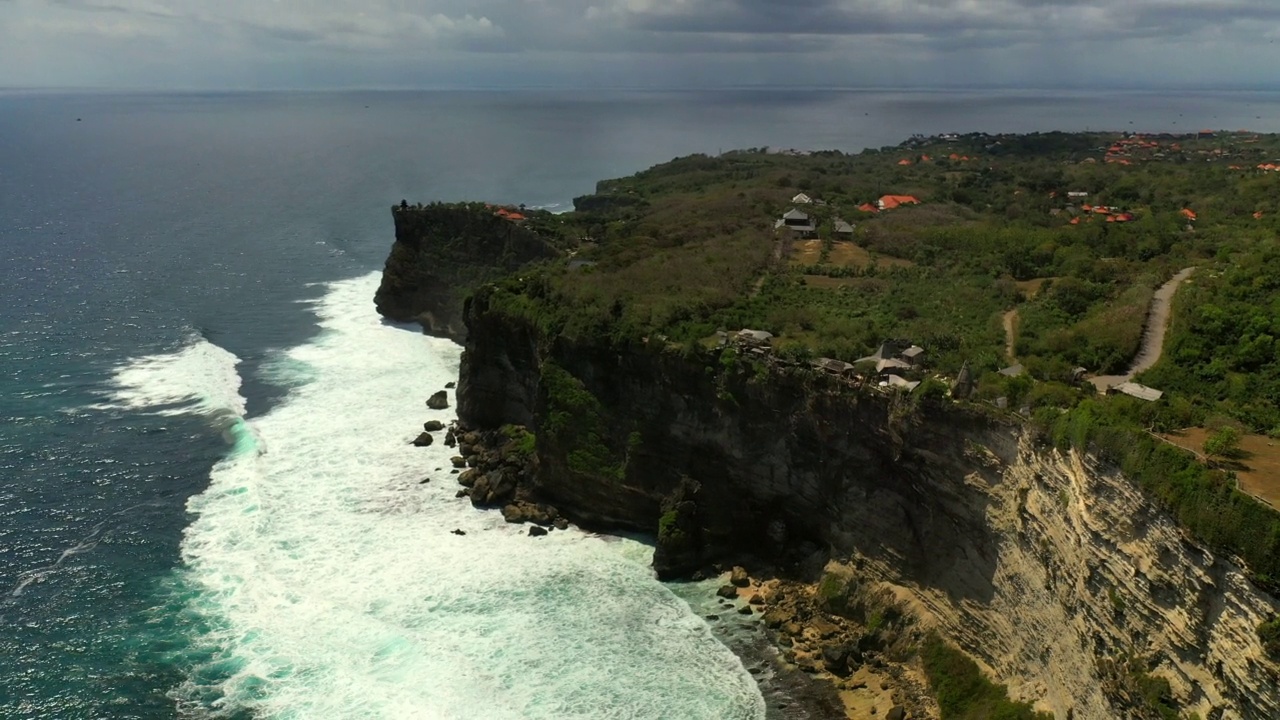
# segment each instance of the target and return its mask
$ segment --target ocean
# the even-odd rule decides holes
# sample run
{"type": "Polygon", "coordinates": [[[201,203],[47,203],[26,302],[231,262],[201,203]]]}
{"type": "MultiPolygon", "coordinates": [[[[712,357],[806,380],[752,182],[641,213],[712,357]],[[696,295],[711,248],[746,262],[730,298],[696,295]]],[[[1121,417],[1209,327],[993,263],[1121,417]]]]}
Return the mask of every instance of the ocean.
{"type": "Polygon", "coordinates": [[[702,618],[710,585],[665,585],[652,578],[643,541],[567,531],[535,539],[456,498],[446,448],[409,446],[422,421],[452,416],[425,408],[424,399],[456,377],[460,347],[378,319],[371,301],[393,233],[389,208],[394,202],[473,199],[563,209],[600,179],[624,175],[679,155],[744,147],[856,150],[895,144],[912,133],[1109,129],[1154,131],[1211,128],[1280,131],[1280,95],[1253,93],[729,90],[698,92],[433,92],[142,94],[0,92],[0,718],[779,718],[744,665],[702,618]]]}

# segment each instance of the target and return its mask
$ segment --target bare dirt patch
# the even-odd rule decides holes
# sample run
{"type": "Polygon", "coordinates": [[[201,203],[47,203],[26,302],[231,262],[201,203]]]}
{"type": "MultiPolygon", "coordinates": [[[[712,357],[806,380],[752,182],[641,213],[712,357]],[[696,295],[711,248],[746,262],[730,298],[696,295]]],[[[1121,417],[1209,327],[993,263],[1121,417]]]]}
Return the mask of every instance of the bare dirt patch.
{"type": "Polygon", "coordinates": [[[822,241],[814,239],[798,241],[793,244],[793,248],[791,256],[791,263],[797,265],[815,265],[819,263],[822,249],[822,241]]]}
{"type": "MultiPolygon", "coordinates": [[[[882,255],[874,255],[855,243],[844,241],[836,241],[832,245],[826,264],[839,267],[864,268],[874,263],[881,267],[910,267],[914,265],[913,261],[882,255]]],[[[818,265],[821,261],[823,240],[806,240],[796,242],[793,246],[790,260],[793,265],[818,265]]]]}
{"type": "Polygon", "coordinates": [[[913,261],[881,255],[873,255],[865,249],[851,242],[835,242],[829,256],[829,264],[845,267],[866,267],[874,263],[883,267],[909,267],[914,266],[913,261]]]}
{"type": "Polygon", "coordinates": [[[1018,289],[1027,299],[1031,299],[1037,296],[1046,282],[1056,278],[1034,278],[1034,279],[1023,281],[1016,281],[1015,284],[1018,289]]]}
{"type": "MultiPolygon", "coordinates": [[[[1280,508],[1280,442],[1262,435],[1248,434],[1241,439],[1239,457],[1225,462],[1225,466],[1235,471],[1245,492],[1263,499],[1275,507],[1280,508]]],[[[1204,441],[1211,432],[1203,428],[1190,428],[1162,435],[1168,441],[1202,456],[1204,441]]]]}
{"type": "Polygon", "coordinates": [[[1015,347],[1017,327],[1019,319],[1017,308],[1005,312],[1002,318],[1002,322],[1006,338],[1006,354],[1010,360],[1015,360],[1015,347]]]}

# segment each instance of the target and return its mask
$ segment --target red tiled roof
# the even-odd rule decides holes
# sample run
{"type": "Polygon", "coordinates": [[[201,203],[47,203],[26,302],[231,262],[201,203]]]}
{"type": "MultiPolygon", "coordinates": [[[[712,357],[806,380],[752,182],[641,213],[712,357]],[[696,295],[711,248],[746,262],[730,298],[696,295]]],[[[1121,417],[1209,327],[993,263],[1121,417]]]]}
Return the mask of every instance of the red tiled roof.
{"type": "Polygon", "coordinates": [[[899,160],[897,164],[903,166],[912,165],[912,160],[904,158],[899,160]]]}
{"type": "Polygon", "coordinates": [[[913,204],[919,204],[920,201],[915,197],[906,195],[885,195],[879,199],[879,206],[886,210],[896,208],[902,205],[913,204]]]}
{"type": "Polygon", "coordinates": [[[858,205],[858,210],[865,212],[875,213],[879,212],[879,208],[875,204],[871,203],[865,203],[859,206],[858,205]]]}
{"type": "Polygon", "coordinates": [[[1196,220],[1197,216],[1195,212],[1187,208],[1183,208],[1180,212],[1181,215],[1191,220],[1196,220]]]}

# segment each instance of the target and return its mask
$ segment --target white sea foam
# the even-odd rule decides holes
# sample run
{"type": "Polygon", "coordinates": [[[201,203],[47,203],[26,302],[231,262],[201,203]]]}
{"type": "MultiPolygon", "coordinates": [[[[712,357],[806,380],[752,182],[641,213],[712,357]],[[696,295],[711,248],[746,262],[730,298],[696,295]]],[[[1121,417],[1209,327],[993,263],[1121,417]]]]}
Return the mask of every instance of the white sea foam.
{"type": "Polygon", "coordinates": [[[109,402],[101,407],[143,411],[164,415],[176,415],[196,412],[213,415],[224,414],[234,418],[245,415],[245,400],[239,393],[241,380],[236,368],[240,361],[235,355],[199,336],[194,335],[179,351],[136,358],[116,369],[110,382],[109,402]]]}
{"type": "Polygon", "coordinates": [[[179,696],[207,698],[213,681],[219,712],[249,711],[268,718],[628,718],[762,718],[765,705],[750,675],[687,605],[654,580],[634,547],[571,530],[533,539],[495,513],[477,511],[456,497],[446,447],[414,448],[408,443],[425,419],[449,420],[451,411],[428,411],[423,400],[456,376],[459,350],[454,344],[381,324],[371,305],[378,278],[373,275],[334,284],[315,308],[324,331],[311,343],[289,350],[272,372],[305,368],[305,382],[291,384],[290,396],[267,414],[249,421],[253,435],[271,442],[272,453],[234,453],[214,469],[209,489],[189,502],[196,517],[182,543],[189,581],[197,590],[192,608],[212,630],[197,640],[215,655],[209,667],[197,669],[179,696]]]}

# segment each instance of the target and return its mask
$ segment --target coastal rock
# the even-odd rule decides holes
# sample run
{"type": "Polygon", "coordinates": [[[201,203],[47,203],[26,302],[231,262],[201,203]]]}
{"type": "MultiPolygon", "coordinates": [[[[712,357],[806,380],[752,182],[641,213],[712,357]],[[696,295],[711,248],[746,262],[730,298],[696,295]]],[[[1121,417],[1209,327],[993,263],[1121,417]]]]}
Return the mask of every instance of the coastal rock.
{"type": "Polygon", "coordinates": [[[755,593],[749,598],[748,602],[753,605],[764,605],[764,599],[760,593],[755,593]]]}
{"type": "Polygon", "coordinates": [[[472,504],[478,507],[498,506],[506,504],[513,498],[516,487],[516,478],[512,472],[500,470],[496,470],[477,477],[472,487],[471,498],[472,504]]]}
{"type": "Polygon", "coordinates": [[[552,523],[553,527],[559,530],[564,530],[568,529],[569,525],[569,521],[562,517],[555,517],[552,523]]]}
{"type": "Polygon", "coordinates": [[[894,704],[885,714],[885,720],[903,720],[906,716],[906,709],[901,705],[894,704]]]}
{"type": "Polygon", "coordinates": [[[445,435],[444,444],[449,447],[455,447],[457,443],[456,437],[453,430],[448,430],[445,435]]]}
{"type": "Polygon", "coordinates": [[[518,501],[517,502],[505,505],[501,511],[506,522],[513,523],[523,523],[528,522],[543,526],[551,526],[557,518],[557,513],[554,507],[533,503],[518,501]]]}
{"type": "Polygon", "coordinates": [[[448,389],[454,389],[456,386],[456,382],[451,381],[447,383],[446,382],[445,388],[448,389]]]}
{"type": "Polygon", "coordinates": [[[469,469],[458,475],[457,480],[459,484],[466,488],[473,488],[480,475],[479,471],[473,469],[469,469]]]}
{"type": "Polygon", "coordinates": [[[822,655],[824,667],[827,671],[839,676],[847,676],[850,671],[848,663],[850,653],[848,647],[841,645],[829,645],[822,648],[822,655]]]}
{"type": "Polygon", "coordinates": [[[425,402],[430,409],[440,410],[449,408],[448,393],[442,390],[435,393],[425,402]]]}
{"type": "Polygon", "coordinates": [[[763,617],[763,621],[767,628],[779,628],[794,617],[793,613],[787,609],[774,607],[766,611],[763,617]]]}
{"type": "Polygon", "coordinates": [[[750,582],[749,576],[745,568],[738,566],[734,566],[730,575],[730,583],[735,586],[740,587],[746,587],[750,582]]]}
{"type": "Polygon", "coordinates": [[[450,459],[450,461],[454,468],[462,468],[466,467],[466,461],[464,457],[459,456],[455,456],[450,459]]]}
{"type": "Polygon", "coordinates": [[[716,593],[719,597],[729,599],[737,599],[737,588],[732,585],[728,584],[720,587],[716,593]]]}
{"type": "Polygon", "coordinates": [[[464,531],[460,529],[455,529],[450,532],[453,534],[461,536],[465,536],[467,533],[464,531]]]}
{"type": "Polygon", "coordinates": [[[749,605],[743,605],[742,607],[738,608],[737,613],[745,615],[750,615],[754,613],[753,607],[749,605]]]}
{"type": "Polygon", "coordinates": [[[443,429],[445,426],[440,420],[431,420],[424,423],[424,431],[431,432],[435,432],[443,429]]]}
{"type": "Polygon", "coordinates": [[[412,444],[417,447],[426,447],[432,445],[434,438],[429,432],[421,432],[412,442],[412,444]]]}
{"type": "Polygon", "coordinates": [[[540,526],[536,525],[531,525],[528,530],[528,535],[533,537],[544,536],[548,534],[548,530],[540,526]]]}

